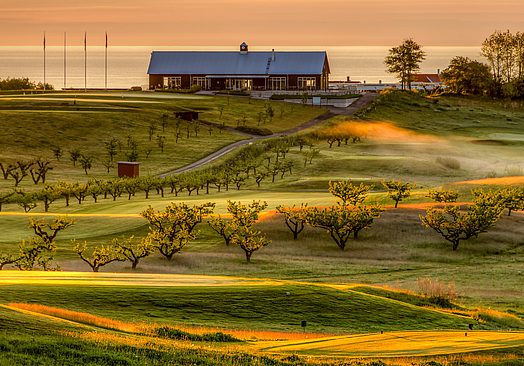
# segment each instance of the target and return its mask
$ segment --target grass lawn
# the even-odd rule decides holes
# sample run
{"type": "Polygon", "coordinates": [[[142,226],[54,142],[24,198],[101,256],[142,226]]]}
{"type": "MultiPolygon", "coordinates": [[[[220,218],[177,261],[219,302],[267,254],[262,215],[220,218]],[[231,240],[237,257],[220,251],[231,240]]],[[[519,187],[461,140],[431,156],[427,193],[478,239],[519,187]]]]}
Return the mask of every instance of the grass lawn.
{"type": "MultiPolygon", "coordinates": [[[[4,165],[20,160],[26,161],[38,157],[48,158],[53,168],[48,175],[47,181],[65,180],[82,182],[92,178],[111,179],[116,175],[114,168],[108,173],[102,163],[108,159],[104,144],[112,138],[118,139],[121,143],[118,154],[114,157],[115,161],[127,160],[125,155],[128,150],[128,139],[132,137],[138,144],[141,175],[151,174],[156,175],[187,165],[233,142],[247,138],[243,135],[202,126],[196,131],[194,125],[188,124],[183,126],[181,135],[176,143],[174,112],[186,110],[198,110],[202,120],[236,126],[236,119],[246,115],[246,125],[256,125],[259,112],[265,109],[263,101],[253,100],[250,105],[246,99],[230,98],[230,106],[223,97],[208,97],[176,94],[167,96],[150,93],[105,93],[87,94],[70,92],[19,96],[0,96],[0,122],[4,135],[0,143],[0,160],[4,165]],[[67,152],[73,149],[79,149],[83,155],[94,157],[93,167],[86,175],[78,163],[74,167],[67,152]],[[60,161],[55,160],[51,149],[57,146],[65,151],[60,161]],[[158,134],[167,137],[163,154],[157,142],[158,134]],[[170,116],[164,132],[161,126],[161,116],[166,111],[170,116]],[[157,126],[149,140],[149,127],[152,122],[157,126]],[[223,107],[223,117],[219,118],[219,107],[223,107]]],[[[291,113],[291,106],[284,103],[272,102],[279,114],[262,126],[278,133],[305,123],[326,111],[321,109],[310,107],[295,108],[291,113]],[[280,110],[285,110],[284,114],[280,118],[280,110]]],[[[13,180],[0,180],[0,190],[8,190],[14,185],[13,180]]],[[[29,176],[20,185],[28,189],[34,186],[29,176]]]]}

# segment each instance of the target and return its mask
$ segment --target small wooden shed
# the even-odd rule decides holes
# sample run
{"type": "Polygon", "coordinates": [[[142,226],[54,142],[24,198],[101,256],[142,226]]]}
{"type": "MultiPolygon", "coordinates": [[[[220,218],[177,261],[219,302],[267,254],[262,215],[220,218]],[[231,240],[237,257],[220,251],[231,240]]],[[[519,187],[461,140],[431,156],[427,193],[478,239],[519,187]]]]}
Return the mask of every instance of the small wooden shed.
{"type": "Polygon", "coordinates": [[[125,162],[121,161],[117,163],[118,165],[118,176],[119,178],[126,177],[132,178],[139,177],[139,167],[140,163],[136,162],[125,162]]]}
{"type": "Polygon", "coordinates": [[[184,120],[190,121],[194,120],[198,120],[199,116],[199,112],[191,111],[186,111],[182,112],[175,112],[175,114],[176,118],[180,118],[184,120]]]}

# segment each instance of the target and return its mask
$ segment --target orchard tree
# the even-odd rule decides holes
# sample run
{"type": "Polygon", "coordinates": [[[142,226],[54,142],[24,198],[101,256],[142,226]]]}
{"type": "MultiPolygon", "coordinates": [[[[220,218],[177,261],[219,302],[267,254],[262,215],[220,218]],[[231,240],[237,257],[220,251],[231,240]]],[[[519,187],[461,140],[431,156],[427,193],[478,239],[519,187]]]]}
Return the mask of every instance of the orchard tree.
{"type": "Polygon", "coordinates": [[[17,257],[11,254],[0,254],[0,270],[2,270],[5,265],[15,264],[19,259],[19,257],[17,257]]]}
{"type": "Polygon", "coordinates": [[[0,193],[0,212],[1,212],[3,204],[7,204],[12,202],[12,196],[16,193],[14,192],[8,192],[4,193],[0,193]]]}
{"type": "Polygon", "coordinates": [[[21,189],[16,189],[15,187],[14,194],[11,200],[18,205],[23,208],[25,213],[27,213],[33,209],[37,207],[37,194],[34,192],[27,192],[21,189]]]}
{"type": "Polygon", "coordinates": [[[46,176],[48,172],[48,171],[54,169],[50,166],[50,162],[46,159],[42,158],[38,157],[40,158],[35,159],[32,166],[31,166],[29,170],[33,181],[37,185],[41,179],[43,184],[44,183],[45,183],[46,176]]]}
{"type": "Polygon", "coordinates": [[[303,231],[306,220],[306,211],[308,207],[307,202],[305,205],[303,202],[300,208],[296,208],[296,204],[291,207],[287,207],[284,205],[280,205],[276,207],[276,211],[284,215],[286,226],[290,229],[293,234],[293,239],[296,240],[299,234],[303,231]]]}
{"type": "Polygon", "coordinates": [[[329,181],[329,192],[333,195],[341,200],[336,203],[342,205],[357,205],[363,203],[369,193],[374,187],[374,185],[365,186],[362,182],[359,186],[353,185],[350,179],[345,181],[333,182],[329,181]]]}
{"type": "Polygon", "coordinates": [[[333,206],[320,210],[316,207],[309,207],[305,213],[306,222],[309,226],[321,228],[329,232],[332,238],[341,250],[345,250],[345,246],[352,233],[355,239],[358,239],[358,234],[362,229],[369,228],[372,224],[375,218],[378,218],[383,211],[382,206],[333,206]]]}
{"type": "Polygon", "coordinates": [[[488,192],[480,188],[471,191],[474,196],[474,203],[477,204],[487,206],[493,206],[502,205],[503,209],[508,209],[508,217],[514,211],[524,210],[524,190],[514,187],[505,186],[494,191],[490,188],[488,192]]]}
{"type": "Polygon", "coordinates": [[[63,155],[63,150],[62,148],[58,146],[54,146],[54,147],[50,149],[52,150],[53,154],[57,160],[57,161],[61,161],[59,160],[63,155]]]}
{"type": "Polygon", "coordinates": [[[404,90],[406,85],[407,85],[408,90],[411,89],[411,83],[413,80],[414,73],[420,69],[419,65],[425,58],[425,52],[421,49],[422,47],[410,38],[405,40],[400,46],[391,48],[389,51],[389,55],[385,58],[384,62],[387,67],[387,72],[389,73],[396,74],[402,85],[402,90],[404,90]]]}
{"type": "Polygon", "coordinates": [[[457,191],[457,192],[449,190],[443,190],[445,189],[438,190],[430,189],[429,188],[428,193],[425,197],[429,198],[436,202],[441,203],[450,203],[457,202],[458,198],[462,195],[457,191]]]}
{"type": "Polygon", "coordinates": [[[402,183],[400,178],[396,183],[394,179],[390,182],[386,182],[384,179],[381,183],[388,191],[388,196],[395,201],[395,208],[397,208],[398,203],[411,195],[411,190],[415,188],[417,183],[411,185],[410,182],[402,183]]]}
{"type": "Polygon", "coordinates": [[[163,212],[154,210],[151,206],[139,214],[148,220],[150,232],[147,237],[160,252],[163,255],[170,260],[174,254],[179,253],[188,243],[196,238],[198,234],[194,229],[197,224],[202,222],[202,218],[213,213],[215,203],[208,202],[201,205],[190,207],[184,203],[173,203],[165,208],[163,212]]]}
{"type": "Polygon", "coordinates": [[[247,263],[250,263],[252,254],[256,251],[267,245],[271,244],[271,240],[269,240],[258,231],[243,227],[234,233],[231,239],[231,242],[236,245],[238,245],[244,250],[246,257],[247,263]]]}
{"type": "Polygon", "coordinates": [[[30,237],[28,242],[23,240],[20,246],[20,254],[15,264],[15,266],[21,270],[33,270],[36,265],[40,266],[44,270],[48,270],[59,269],[59,267],[51,268],[49,265],[56,250],[55,238],[59,233],[76,224],[75,220],[70,220],[65,216],[58,216],[50,223],[36,219],[30,218],[30,223],[29,228],[33,230],[37,237],[30,237]]]}
{"type": "Polygon", "coordinates": [[[45,212],[48,212],[50,205],[56,200],[62,197],[62,193],[57,185],[51,185],[46,183],[44,186],[40,191],[36,192],[36,198],[44,203],[44,208],[45,212]]]}
{"type": "Polygon", "coordinates": [[[76,148],[74,149],[69,150],[70,159],[73,163],[73,165],[76,165],[76,163],[80,158],[82,155],[82,154],[79,149],[76,148]]]}
{"type": "Polygon", "coordinates": [[[82,169],[84,169],[86,176],[88,173],[87,171],[92,168],[92,165],[94,158],[95,157],[82,155],[79,158],[80,166],[81,164],[82,169]]]}
{"type": "Polygon", "coordinates": [[[72,240],[72,244],[74,244],[74,251],[79,255],[80,259],[87,263],[95,273],[99,272],[99,269],[104,266],[115,261],[124,261],[125,257],[120,254],[111,246],[105,246],[101,245],[100,247],[96,246],[92,251],[91,255],[86,255],[87,248],[87,244],[84,240],[83,244],[78,243],[74,240],[72,240]]]}
{"type": "Polygon", "coordinates": [[[117,148],[118,149],[119,144],[119,140],[115,138],[111,138],[109,141],[105,142],[105,148],[107,153],[109,157],[109,162],[113,162],[113,158],[118,154],[117,148]]]}
{"type": "Polygon", "coordinates": [[[133,271],[136,268],[140,259],[147,257],[154,252],[156,248],[152,245],[151,241],[143,237],[140,242],[136,244],[132,243],[134,236],[131,236],[129,239],[123,238],[120,241],[117,237],[113,239],[113,246],[117,254],[119,254],[124,257],[131,262],[133,271]]]}
{"type": "Polygon", "coordinates": [[[207,221],[208,225],[217,233],[224,238],[226,246],[229,246],[231,241],[232,236],[233,236],[238,228],[238,226],[235,222],[231,220],[227,220],[223,219],[220,215],[218,215],[207,221]]]}
{"type": "Polygon", "coordinates": [[[503,209],[503,205],[497,205],[493,206],[478,204],[467,206],[467,213],[460,213],[460,206],[446,205],[441,211],[431,207],[427,208],[426,216],[419,215],[424,225],[442,235],[448,241],[452,243],[453,252],[457,249],[461,240],[466,240],[472,237],[477,237],[481,233],[486,232],[495,225],[503,209]]]}

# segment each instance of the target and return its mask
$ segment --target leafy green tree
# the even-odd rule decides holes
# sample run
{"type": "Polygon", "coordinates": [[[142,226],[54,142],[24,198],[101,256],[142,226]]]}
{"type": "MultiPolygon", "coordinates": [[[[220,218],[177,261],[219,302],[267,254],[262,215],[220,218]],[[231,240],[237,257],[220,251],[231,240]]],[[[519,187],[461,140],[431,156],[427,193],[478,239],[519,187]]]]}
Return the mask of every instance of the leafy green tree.
{"type": "Polygon", "coordinates": [[[116,198],[121,196],[125,188],[125,183],[124,179],[120,178],[118,179],[114,179],[106,182],[106,192],[113,197],[113,201],[116,201],[116,198]]]}
{"type": "Polygon", "coordinates": [[[308,100],[309,96],[307,91],[304,91],[302,94],[301,101],[304,107],[307,105],[308,100]]]}
{"type": "Polygon", "coordinates": [[[88,188],[87,195],[91,195],[93,198],[96,204],[98,200],[98,196],[102,195],[105,192],[107,184],[104,181],[100,180],[93,179],[93,180],[88,181],[88,188]]]}
{"type": "Polygon", "coordinates": [[[7,204],[12,202],[12,196],[16,193],[14,192],[7,192],[3,193],[0,193],[0,212],[1,212],[3,204],[7,204]]]}
{"type": "Polygon", "coordinates": [[[198,234],[194,229],[197,224],[202,222],[202,218],[213,213],[215,203],[208,202],[201,205],[196,205],[190,207],[184,203],[173,203],[165,208],[163,212],[154,210],[151,206],[139,214],[148,220],[150,232],[149,231],[148,238],[159,251],[163,255],[170,260],[174,254],[179,253],[188,243],[196,238],[198,234]]]}
{"type": "Polygon", "coordinates": [[[37,207],[37,194],[33,192],[27,192],[21,189],[16,189],[15,187],[14,193],[11,199],[12,201],[24,209],[25,214],[26,213],[37,207]]]}
{"type": "Polygon", "coordinates": [[[471,191],[474,196],[474,203],[477,204],[487,206],[495,206],[502,205],[503,209],[508,209],[508,215],[509,217],[512,211],[517,211],[524,210],[524,190],[516,187],[505,186],[494,191],[490,188],[487,192],[480,188],[471,191]]]}
{"type": "Polygon", "coordinates": [[[125,178],[123,181],[123,188],[128,194],[128,200],[131,200],[131,196],[135,196],[136,192],[140,189],[140,180],[137,178],[125,178]]]}
{"type": "Polygon", "coordinates": [[[82,202],[89,193],[89,184],[75,183],[72,186],[71,195],[72,195],[77,199],[79,204],[83,203],[82,202]]]}
{"type": "Polygon", "coordinates": [[[76,240],[72,240],[72,244],[74,244],[74,251],[79,255],[80,259],[88,264],[95,273],[98,273],[100,268],[110,263],[117,261],[124,261],[126,258],[116,251],[114,247],[101,245],[102,246],[95,246],[90,256],[86,255],[87,248],[87,244],[84,240],[84,244],[76,243],[76,240]]]}
{"type": "Polygon", "coordinates": [[[20,248],[20,255],[15,264],[15,266],[21,270],[33,270],[36,265],[40,266],[44,270],[48,270],[59,269],[59,267],[51,268],[50,263],[56,250],[55,238],[59,233],[76,224],[76,220],[70,220],[65,216],[56,216],[51,223],[36,219],[30,218],[30,223],[29,228],[33,230],[37,237],[30,237],[28,242],[22,241],[20,248]]]}
{"type": "Polygon", "coordinates": [[[237,224],[231,220],[227,220],[223,219],[220,215],[218,215],[207,221],[208,225],[217,233],[224,238],[226,246],[230,245],[231,238],[238,228],[237,224]]]}
{"type": "Polygon", "coordinates": [[[92,168],[92,164],[94,159],[94,157],[90,156],[81,155],[79,159],[80,164],[82,168],[83,169],[84,169],[86,176],[88,173],[87,171],[92,168]]]}
{"type": "Polygon", "coordinates": [[[228,213],[232,215],[232,220],[236,222],[238,226],[246,227],[250,227],[256,223],[259,218],[260,212],[267,208],[268,205],[266,201],[261,202],[260,200],[258,201],[253,200],[251,204],[246,205],[239,202],[227,200],[228,204],[227,209],[228,213]]]}
{"type": "Polygon", "coordinates": [[[161,123],[160,121],[162,128],[162,132],[165,133],[165,128],[167,127],[169,120],[169,113],[167,112],[163,112],[161,116],[160,115],[161,123]]]}
{"type": "Polygon", "coordinates": [[[150,175],[146,175],[148,176],[141,177],[139,180],[139,186],[141,190],[145,192],[146,196],[145,197],[147,200],[149,197],[149,193],[155,186],[156,182],[156,178],[150,175]]]}
{"type": "Polygon", "coordinates": [[[491,74],[488,66],[478,61],[473,61],[466,57],[457,56],[451,60],[449,66],[441,72],[440,77],[446,86],[446,90],[452,93],[459,94],[467,94],[482,95],[486,93],[490,87],[491,81],[491,74]]]}
{"type": "Polygon", "coordinates": [[[69,200],[72,193],[73,188],[72,184],[64,180],[65,181],[61,181],[57,182],[57,188],[61,193],[62,197],[64,197],[66,202],[66,206],[69,206],[69,200]]]}
{"type": "Polygon", "coordinates": [[[380,217],[380,213],[384,211],[381,206],[376,206],[333,206],[320,210],[316,207],[309,207],[305,212],[305,219],[308,226],[321,228],[327,231],[341,250],[344,250],[347,242],[351,235],[358,240],[358,234],[362,229],[369,228],[372,224],[375,218],[380,217]]]}
{"type": "Polygon", "coordinates": [[[402,85],[402,91],[407,84],[407,89],[411,89],[411,83],[413,80],[414,73],[420,69],[419,65],[425,58],[425,52],[421,49],[422,47],[410,38],[405,40],[400,46],[391,48],[389,51],[389,55],[385,58],[384,62],[387,67],[387,73],[396,74],[402,85]]]}
{"type": "Polygon", "coordinates": [[[453,251],[457,250],[461,240],[466,240],[472,237],[477,237],[481,233],[486,232],[495,225],[503,209],[503,205],[497,205],[493,206],[478,204],[467,206],[467,213],[460,213],[460,206],[446,205],[443,210],[438,210],[432,207],[427,208],[426,216],[419,215],[424,226],[434,230],[442,236],[453,245],[453,251]]]}
{"type": "Polygon", "coordinates": [[[514,67],[516,63],[514,52],[514,40],[513,36],[508,30],[504,32],[497,30],[482,42],[481,55],[486,58],[490,66],[494,78],[496,82],[505,83],[509,82],[513,79],[514,67]]]}
{"type": "Polygon", "coordinates": [[[400,178],[396,183],[394,179],[390,182],[386,182],[384,179],[381,183],[388,191],[388,196],[395,201],[395,208],[397,208],[398,203],[411,195],[411,190],[416,187],[416,181],[412,186],[410,182],[402,183],[400,178]]]}
{"type": "Polygon", "coordinates": [[[54,146],[51,150],[52,150],[53,154],[57,160],[58,162],[60,158],[61,157],[63,156],[63,150],[62,148],[58,146],[54,146]]]}
{"type": "Polygon", "coordinates": [[[151,141],[153,136],[155,132],[157,127],[156,126],[156,122],[152,121],[150,121],[148,128],[149,141],[151,141]]]}
{"type": "Polygon", "coordinates": [[[374,187],[374,185],[365,186],[362,182],[359,186],[353,185],[350,179],[345,181],[333,182],[329,181],[329,189],[330,193],[341,200],[336,203],[339,205],[357,205],[363,203],[369,193],[374,187]]]}
{"type": "Polygon", "coordinates": [[[119,254],[124,257],[131,262],[133,271],[136,268],[141,258],[145,258],[152,254],[156,248],[152,245],[151,241],[144,238],[138,243],[136,245],[132,243],[134,236],[131,236],[128,240],[124,237],[121,241],[117,238],[113,238],[113,246],[117,254],[119,254]]]}
{"type": "Polygon", "coordinates": [[[62,197],[62,193],[60,189],[57,185],[51,185],[46,183],[42,189],[36,193],[36,198],[44,203],[44,208],[45,212],[48,212],[50,205],[56,200],[62,197]]]}
{"type": "Polygon", "coordinates": [[[70,159],[73,163],[73,165],[76,165],[76,163],[80,158],[82,155],[82,154],[79,149],[75,148],[70,150],[69,151],[70,159]]]}
{"type": "Polygon", "coordinates": [[[426,195],[426,197],[431,199],[436,202],[441,203],[450,203],[457,202],[458,198],[462,195],[457,191],[457,192],[454,191],[441,189],[440,191],[432,189],[428,189],[428,195],[426,195]]]}
{"type": "Polygon", "coordinates": [[[107,153],[109,157],[109,161],[112,162],[113,162],[113,158],[118,154],[118,146],[119,140],[115,138],[111,138],[109,141],[105,142],[105,148],[107,153]]]}
{"type": "Polygon", "coordinates": [[[276,211],[284,215],[286,226],[290,229],[293,234],[293,239],[296,240],[299,234],[303,231],[306,221],[306,211],[308,207],[307,202],[306,204],[302,203],[301,208],[296,208],[296,204],[291,207],[287,207],[284,205],[280,205],[276,207],[276,211]]]}
{"type": "Polygon", "coordinates": [[[162,153],[164,152],[164,148],[166,143],[166,137],[162,135],[157,135],[157,141],[158,145],[161,150],[161,154],[162,153]]]}
{"type": "Polygon", "coordinates": [[[0,254],[0,270],[2,270],[5,265],[15,264],[19,259],[19,257],[17,257],[11,254],[2,254],[4,253],[0,254]]]}
{"type": "Polygon", "coordinates": [[[244,250],[246,257],[247,264],[251,262],[251,257],[254,252],[270,244],[271,244],[271,240],[269,240],[258,231],[242,227],[234,233],[231,239],[231,243],[238,245],[244,250]]]}

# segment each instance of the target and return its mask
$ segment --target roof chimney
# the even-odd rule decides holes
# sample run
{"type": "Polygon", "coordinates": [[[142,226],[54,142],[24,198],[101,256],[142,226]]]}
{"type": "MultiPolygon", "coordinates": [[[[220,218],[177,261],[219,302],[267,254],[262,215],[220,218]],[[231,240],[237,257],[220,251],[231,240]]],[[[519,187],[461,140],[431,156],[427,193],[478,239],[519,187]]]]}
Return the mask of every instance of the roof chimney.
{"type": "Polygon", "coordinates": [[[272,54],[271,61],[274,62],[275,60],[275,51],[276,50],[272,49],[272,54]]]}
{"type": "Polygon", "coordinates": [[[440,69],[437,69],[437,75],[440,75],[440,69]]]}

